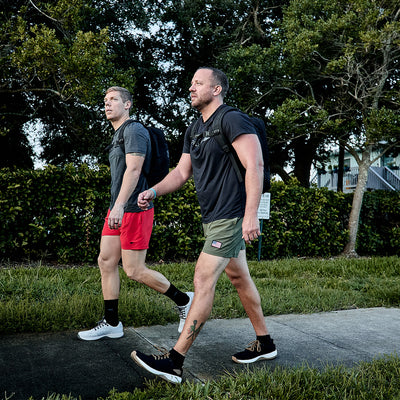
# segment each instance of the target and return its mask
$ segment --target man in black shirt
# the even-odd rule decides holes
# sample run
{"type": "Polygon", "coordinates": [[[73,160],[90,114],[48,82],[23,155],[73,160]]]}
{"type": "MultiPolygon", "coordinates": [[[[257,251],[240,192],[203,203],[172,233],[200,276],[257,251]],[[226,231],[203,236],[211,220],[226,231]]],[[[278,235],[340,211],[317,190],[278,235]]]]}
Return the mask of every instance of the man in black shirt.
{"type": "Polygon", "coordinates": [[[245,171],[245,182],[240,182],[230,159],[213,137],[202,136],[200,132],[207,131],[229,88],[227,77],[223,72],[213,68],[200,68],[194,75],[190,89],[192,106],[201,112],[200,127],[193,138],[190,128],[186,131],[183,150],[179,163],[162,181],[139,195],[137,204],[144,209],[148,208],[155,195],[160,196],[177,190],[193,175],[201,211],[205,238],[205,243],[196,265],[194,277],[195,296],[182,332],[176,344],[166,355],[150,356],[134,350],[131,356],[136,363],[147,370],[173,383],[181,383],[183,361],[187,352],[211,313],[214,297],[216,282],[224,270],[238,292],[241,301],[256,333],[256,339],[247,349],[232,356],[233,361],[239,363],[251,363],[261,359],[274,359],[277,355],[276,348],[268,333],[261,306],[260,296],[250,275],[245,254],[245,244],[257,239],[260,234],[259,222],[257,214],[263,183],[263,160],[261,148],[255,129],[247,116],[240,112],[230,111],[222,121],[222,130],[231,143],[245,171]]]}

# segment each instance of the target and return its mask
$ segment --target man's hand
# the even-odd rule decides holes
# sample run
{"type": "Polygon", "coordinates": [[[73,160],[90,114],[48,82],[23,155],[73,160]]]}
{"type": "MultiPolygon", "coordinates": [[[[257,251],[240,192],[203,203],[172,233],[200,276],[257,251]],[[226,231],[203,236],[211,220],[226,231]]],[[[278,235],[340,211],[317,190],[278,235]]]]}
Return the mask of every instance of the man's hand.
{"type": "Polygon", "coordinates": [[[119,229],[121,226],[124,213],[124,205],[122,204],[118,204],[116,203],[110,212],[108,219],[108,224],[110,229],[119,229]]]}
{"type": "Polygon", "coordinates": [[[243,220],[242,227],[242,236],[246,243],[250,245],[251,241],[257,239],[260,235],[261,233],[259,223],[257,216],[250,218],[245,215],[243,220]]]}
{"type": "Polygon", "coordinates": [[[151,190],[146,190],[138,195],[138,205],[141,209],[146,210],[148,209],[150,201],[154,199],[154,192],[151,190]]]}

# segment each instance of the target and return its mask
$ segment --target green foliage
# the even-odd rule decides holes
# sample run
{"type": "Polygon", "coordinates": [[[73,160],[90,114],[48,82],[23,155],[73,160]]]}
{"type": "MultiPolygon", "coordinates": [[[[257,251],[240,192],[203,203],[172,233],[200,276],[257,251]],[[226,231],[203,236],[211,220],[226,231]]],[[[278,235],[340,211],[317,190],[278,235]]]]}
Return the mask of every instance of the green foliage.
{"type": "MultiPolygon", "coordinates": [[[[77,167],[70,165],[64,168],[49,166],[42,170],[0,170],[0,223],[2,227],[0,234],[0,258],[7,259],[47,260],[60,263],[95,263],[98,254],[101,231],[109,202],[109,168],[104,166],[95,171],[84,165],[77,167]]],[[[271,190],[271,206],[270,219],[263,221],[263,230],[261,252],[261,259],[272,259],[286,257],[328,257],[340,254],[347,242],[348,234],[347,228],[352,198],[351,194],[336,193],[325,189],[303,188],[293,181],[288,184],[281,182],[273,182],[271,190]]],[[[193,182],[191,179],[180,191],[155,199],[155,222],[148,252],[148,260],[158,262],[181,260],[196,260],[201,251],[204,242],[200,211],[193,182]]],[[[399,255],[400,227],[400,196],[398,192],[375,191],[366,194],[361,214],[360,236],[358,240],[358,251],[363,255],[399,255]]],[[[247,247],[248,258],[253,260],[258,258],[258,241],[247,247]]]]}
{"type": "Polygon", "coordinates": [[[400,192],[375,191],[365,193],[360,218],[360,226],[357,241],[358,239],[357,252],[361,255],[373,254],[390,255],[398,255],[400,227],[400,217],[398,211],[400,208],[400,192]]]}
{"type": "Polygon", "coordinates": [[[103,88],[105,74],[110,58],[107,54],[108,30],[104,28],[98,32],[83,32],[79,29],[79,25],[82,21],[81,13],[84,6],[82,0],[73,0],[72,3],[60,0],[51,6],[47,4],[47,18],[40,23],[32,23],[27,7],[22,7],[17,17],[8,19],[4,26],[8,35],[9,46],[13,48],[3,62],[7,64],[13,73],[12,80],[20,86],[24,86],[24,90],[31,93],[48,91],[57,94],[61,100],[66,100],[72,97],[87,104],[93,101],[99,93],[99,88],[103,88]]]}
{"type": "Polygon", "coordinates": [[[204,240],[201,220],[200,207],[198,204],[193,180],[190,180],[182,190],[155,200],[155,223],[150,243],[149,255],[151,259],[156,261],[163,260],[177,260],[181,259],[194,260],[200,253],[204,240]]]}
{"type": "Polygon", "coordinates": [[[52,166],[36,171],[18,170],[14,171],[2,170],[0,182],[1,189],[0,202],[2,211],[1,216],[2,229],[0,233],[0,253],[3,257],[12,258],[26,258],[35,259],[46,258],[63,263],[73,261],[95,261],[94,251],[98,246],[102,223],[107,205],[109,178],[108,168],[102,167],[98,172],[83,165],[77,169],[71,165],[63,169],[52,166]]]}
{"type": "Polygon", "coordinates": [[[101,159],[104,147],[104,138],[98,134],[105,122],[101,110],[104,91],[111,82],[115,82],[132,90],[135,85],[134,69],[129,62],[120,67],[114,64],[115,55],[111,50],[110,33],[106,23],[89,25],[90,16],[98,12],[90,1],[83,0],[58,0],[54,2],[41,1],[5,3],[0,14],[0,88],[6,101],[0,106],[0,121],[4,127],[2,131],[9,131],[5,138],[0,138],[1,147],[6,149],[6,159],[1,158],[0,167],[11,166],[27,167],[27,161],[21,156],[32,156],[24,148],[31,150],[29,143],[17,146],[21,141],[21,137],[26,140],[27,132],[40,121],[40,132],[36,132],[36,138],[44,149],[41,156],[50,163],[62,165],[72,162],[79,165],[85,155],[101,159]],[[25,124],[30,123],[29,130],[25,124]]]}
{"type": "MultiPolygon", "coordinates": [[[[299,186],[295,181],[287,185],[280,182],[272,184],[271,193],[271,206],[270,219],[265,221],[263,225],[263,242],[261,255],[263,259],[271,259],[279,257],[326,257],[339,254],[345,245],[347,238],[347,227],[346,222],[350,209],[350,198],[340,193],[336,193],[323,189],[312,188],[308,189],[299,186]]],[[[255,257],[255,245],[251,251],[249,248],[249,257],[255,257]]]]}
{"type": "MultiPolygon", "coordinates": [[[[102,226],[109,203],[109,188],[110,176],[108,167],[103,166],[98,170],[93,170],[84,165],[79,168],[69,165],[64,168],[49,166],[43,170],[29,171],[21,170],[11,171],[3,168],[0,173],[0,204],[2,211],[0,219],[3,228],[0,232],[0,257],[14,259],[46,259],[61,263],[80,262],[96,263],[102,226]]],[[[195,259],[199,255],[203,240],[200,212],[197,202],[193,182],[190,181],[183,190],[156,200],[155,209],[155,225],[153,231],[148,259],[154,260],[195,259]]]]}

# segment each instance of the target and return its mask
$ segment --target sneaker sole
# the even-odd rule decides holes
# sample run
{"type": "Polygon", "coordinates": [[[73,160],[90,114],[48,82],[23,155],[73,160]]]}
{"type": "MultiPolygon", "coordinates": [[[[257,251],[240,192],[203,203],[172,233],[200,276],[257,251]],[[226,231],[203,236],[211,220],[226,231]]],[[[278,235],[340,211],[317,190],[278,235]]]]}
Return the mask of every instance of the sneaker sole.
{"type": "Polygon", "coordinates": [[[137,351],[133,351],[131,354],[131,358],[140,366],[149,372],[153,373],[153,374],[158,376],[171,383],[177,384],[181,383],[182,379],[181,377],[164,372],[156,370],[151,367],[139,358],[137,357],[136,352],[137,351]]]}
{"type": "Polygon", "coordinates": [[[92,341],[99,340],[105,338],[116,339],[120,338],[124,336],[124,333],[111,334],[94,337],[81,337],[78,332],[78,335],[77,335],[80,340],[88,341],[92,341]]]}
{"type": "Polygon", "coordinates": [[[273,351],[273,352],[261,355],[251,359],[244,360],[238,359],[234,356],[232,356],[232,360],[237,363],[242,364],[247,364],[255,362],[261,360],[271,360],[277,357],[277,350],[273,351]]]}

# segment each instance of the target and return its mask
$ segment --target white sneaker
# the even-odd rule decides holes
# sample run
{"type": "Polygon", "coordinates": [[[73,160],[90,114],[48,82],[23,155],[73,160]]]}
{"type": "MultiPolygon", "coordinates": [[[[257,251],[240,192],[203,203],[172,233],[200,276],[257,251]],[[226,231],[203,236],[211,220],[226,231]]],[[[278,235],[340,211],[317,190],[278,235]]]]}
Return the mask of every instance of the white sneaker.
{"type": "Polygon", "coordinates": [[[90,341],[97,340],[105,337],[112,338],[121,338],[124,334],[123,330],[123,326],[121,322],[115,327],[108,324],[104,318],[95,326],[95,327],[89,330],[83,331],[78,332],[78,338],[83,340],[90,341]]]}
{"type": "Polygon", "coordinates": [[[181,306],[177,306],[178,311],[180,319],[179,328],[178,326],[178,331],[180,334],[183,330],[184,325],[191,306],[193,300],[194,294],[193,292],[186,292],[186,293],[189,297],[189,301],[187,305],[181,306]]]}

